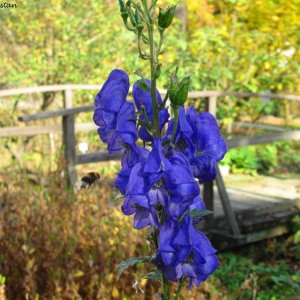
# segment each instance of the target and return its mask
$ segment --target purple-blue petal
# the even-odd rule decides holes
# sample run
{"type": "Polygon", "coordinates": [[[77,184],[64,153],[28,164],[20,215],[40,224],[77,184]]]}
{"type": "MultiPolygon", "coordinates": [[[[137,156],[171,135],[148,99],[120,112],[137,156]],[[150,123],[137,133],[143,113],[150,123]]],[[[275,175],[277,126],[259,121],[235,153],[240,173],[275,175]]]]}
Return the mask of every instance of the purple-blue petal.
{"type": "Polygon", "coordinates": [[[106,81],[100,91],[97,95],[95,99],[95,106],[108,111],[113,112],[118,112],[125,101],[128,94],[129,88],[129,79],[127,74],[122,70],[114,69],[109,75],[106,81]]]}

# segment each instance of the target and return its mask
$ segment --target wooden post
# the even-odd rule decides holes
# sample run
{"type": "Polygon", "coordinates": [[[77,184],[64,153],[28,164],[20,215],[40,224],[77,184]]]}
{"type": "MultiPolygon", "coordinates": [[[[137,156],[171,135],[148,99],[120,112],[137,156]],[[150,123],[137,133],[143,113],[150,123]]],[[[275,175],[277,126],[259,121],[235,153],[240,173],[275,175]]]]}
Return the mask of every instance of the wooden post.
{"type": "Polygon", "coordinates": [[[72,108],[73,106],[73,102],[72,95],[73,97],[72,89],[66,89],[64,92],[64,108],[72,108]]]}
{"type": "Polygon", "coordinates": [[[206,111],[210,112],[212,115],[216,116],[217,101],[217,97],[213,95],[206,99],[206,111]]]}
{"type": "MultiPolygon", "coordinates": [[[[205,204],[207,210],[214,212],[214,196],[213,185],[213,181],[210,181],[203,184],[203,200],[205,204]]],[[[206,218],[207,222],[207,224],[206,222],[207,227],[211,227],[213,222],[214,214],[209,214],[206,218]]]]}
{"type": "MultiPolygon", "coordinates": [[[[239,227],[234,213],[232,209],[231,205],[225,186],[222,176],[219,169],[218,165],[216,165],[217,172],[216,179],[219,195],[224,211],[226,217],[230,226],[232,233],[235,237],[240,237],[240,232],[239,227]]],[[[213,181],[206,183],[207,186],[204,187],[204,191],[204,195],[207,194],[207,205],[206,203],[207,209],[214,211],[213,210],[213,181]],[[207,192],[205,192],[206,188],[207,192]],[[210,208],[208,207],[212,207],[212,209],[210,208]]],[[[206,99],[206,110],[215,116],[216,114],[217,102],[217,98],[215,95],[211,95],[210,97],[206,99]]]]}
{"type": "MultiPolygon", "coordinates": [[[[203,184],[203,199],[207,209],[212,211],[213,213],[214,211],[214,196],[213,185],[213,181],[210,181],[203,184]]],[[[216,96],[209,96],[211,97],[205,99],[206,103],[205,101],[206,110],[215,116],[216,112],[216,108],[217,100],[216,96]]],[[[207,216],[207,223],[208,227],[211,227],[213,221],[214,215],[212,214],[207,216]]]]}
{"type": "Polygon", "coordinates": [[[68,184],[73,185],[76,181],[77,176],[75,167],[76,165],[76,149],[75,128],[75,118],[74,114],[69,114],[71,115],[67,115],[63,116],[63,142],[65,157],[66,163],[67,161],[68,180],[68,184]]]}
{"type": "Polygon", "coordinates": [[[224,212],[231,229],[233,236],[238,237],[240,236],[240,232],[236,217],[233,211],[228,194],[226,190],[224,182],[219,169],[219,166],[217,166],[217,170],[216,181],[219,193],[219,197],[220,197],[224,212]]]}

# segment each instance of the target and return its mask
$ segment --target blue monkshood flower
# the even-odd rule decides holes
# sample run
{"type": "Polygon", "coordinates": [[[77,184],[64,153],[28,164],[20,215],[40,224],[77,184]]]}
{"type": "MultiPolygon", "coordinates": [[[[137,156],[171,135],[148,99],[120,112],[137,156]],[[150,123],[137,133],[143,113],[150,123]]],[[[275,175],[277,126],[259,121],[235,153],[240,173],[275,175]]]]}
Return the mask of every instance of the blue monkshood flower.
{"type": "Polygon", "coordinates": [[[150,187],[160,179],[163,173],[170,170],[171,169],[171,165],[169,161],[165,158],[161,144],[161,140],[158,138],[154,138],[152,142],[152,150],[149,155],[148,159],[144,166],[143,170],[143,174],[145,178],[147,178],[148,183],[150,187]]]}
{"type": "Polygon", "coordinates": [[[157,251],[157,256],[153,261],[169,280],[178,281],[183,276],[187,277],[191,280],[189,284],[190,288],[193,284],[197,285],[206,280],[209,275],[215,271],[219,264],[216,254],[216,250],[212,246],[210,242],[204,234],[194,228],[190,217],[187,215],[184,219],[181,224],[168,220],[161,226],[159,237],[160,239],[160,245],[157,251]]]}
{"type": "Polygon", "coordinates": [[[174,151],[166,157],[172,167],[169,171],[166,171],[165,180],[165,185],[170,195],[170,201],[176,203],[180,203],[191,202],[200,192],[199,185],[192,174],[189,162],[185,155],[182,152],[174,151]]]}
{"type": "Polygon", "coordinates": [[[155,184],[159,181],[165,170],[169,170],[171,166],[168,160],[163,155],[160,140],[161,139],[155,138],[152,144],[152,150],[146,160],[135,165],[131,170],[127,186],[122,186],[123,191],[125,187],[125,200],[122,206],[123,213],[127,215],[135,214],[134,221],[134,227],[138,229],[142,228],[148,225],[159,226],[157,214],[154,208],[156,205],[164,203],[166,197],[168,197],[167,192],[156,187],[155,184]]]}
{"type": "Polygon", "coordinates": [[[192,250],[192,254],[190,259],[182,265],[182,275],[190,278],[189,285],[190,289],[194,283],[198,287],[200,283],[206,280],[216,269],[219,265],[218,259],[216,255],[216,250],[212,247],[211,243],[207,237],[200,231],[196,230],[193,226],[190,226],[190,232],[191,240],[193,245],[192,250]]]}
{"type": "MultiPolygon", "coordinates": [[[[187,208],[195,202],[194,199],[198,196],[200,191],[199,186],[194,178],[187,158],[181,153],[174,151],[165,156],[162,151],[160,139],[154,138],[152,145],[152,150],[144,163],[140,163],[137,171],[137,164],[131,171],[126,189],[125,195],[126,199],[123,205],[123,211],[133,213],[132,206],[138,206],[147,209],[160,204],[164,207],[163,212],[165,216],[171,219],[176,220],[185,212],[187,208]]],[[[124,191],[125,185],[122,187],[124,191]]]]}
{"type": "Polygon", "coordinates": [[[191,253],[192,247],[189,234],[189,218],[190,217],[186,216],[179,225],[178,220],[174,221],[175,220],[168,219],[161,225],[159,235],[159,247],[157,251],[160,255],[163,265],[176,267],[180,263],[184,262],[187,257],[191,253]]]}
{"type": "MultiPolygon", "coordinates": [[[[166,197],[165,206],[165,213],[168,217],[169,218],[174,220],[174,221],[178,220],[186,213],[195,210],[204,210],[206,209],[205,205],[203,201],[199,195],[198,195],[191,201],[177,203],[170,201],[170,197],[166,197]]],[[[203,218],[201,217],[195,218],[197,217],[193,218],[193,224],[195,225],[199,223],[203,218]]]]}
{"type": "MultiPolygon", "coordinates": [[[[185,112],[183,106],[180,106],[178,116],[178,123],[174,141],[175,149],[185,154],[189,159],[193,159],[195,154],[195,148],[194,143],[192,139],[193,135],[193,131],[191,127],[186,118],[185,112]]],[[[164,137],[162,141],[171,140],[172,135],[174,126],[174,119],[172,119],[169,124],[164,137]]]]}
{"type": "MultiPolygon", "coordinates": [[[[141,108],[142,104],[145,108],[146,113],[149,120],[151,123],[153,120],[153,113],[151,93],[146,91],[142,90],[137,82],[136,82],[133,87],[133,91],[132,93],[136,106],[140,112],[141,108]]],[[[159,112],[159,129],[162,130],[162,129],[168,120],[169,116],[170,116],[167,109],[163,109],[163,110],[159,112]]],[[[144,141],[148,142],[152,141],[152,138],[145,127],[146,126],[141,126],[140,130],[139,131],[139,137],[144,141]]],[[[157,92],[157,99],[158,105],[162,105],[162,100],[160,95],[158,91],[157,92]]],[[[151,83],[149,80],[145,80],[149,88],[151,88],[151,83]]],[[[145,115],[141,114],[141,120],[145,120],[145,115]]]]}
{"type": "Polygon", "coordinates": [[[95,124],[99,126],[98,132],[102,141],[108,144],[108,149],[110,153],[119,151],[123,149],[125,145],[134,145],[137,139],[137,135],[134,105],[125,100],[129,90],[129,79],[127,74],[121,70],[113,70],[110,74],[107,80],[95,98],[95,104],[96,108],[93,117],[95,124]]]}
{"type": "Polygon", "coordinates": [[[121,159],[121,163],[122,167],[116,178],[115,183],[116,187],[119,189],[123,196],[124,195],[125,195],[126,188],[132,168],[139,162],[144,163],[148,158],[149,154],[149,150],[146,149],[146,148],[134,145],[135,146],[126,145],[125,150],[121,159]]]}
{"type": "Polygon", "coordinates": [[[135,214],[134,219],[134,228],[141,229],[148,225],[152,225],[159,228],[159,223],[157,214],[154,208],[157,204],[157,198],[153,197],[149,197],[148,188],[144,179],[142,171],[142,163],[138,163],[132,168],[126,188],[125,196],[125,200],[122,206],[122,210],[125,215],[130,215],[135,214]]]}
{"type": "Polygon", "coordinates": [[[133,104],[126,101],[122,106],[118,115],[117,119],[115,132],[111,136],[107,143],[108,143],[108,149],[110,153],[117,152],[125,148],[126,145],[134,146],[136,142],[137,138],[137,133],[135,115],[135,110],[133,104]]]}
{"type": "MultiPolygon", "coordinates": [[[[198,211],[207,209],[201,197],[199,196],[198,196],[194,198],[193,202],[189,207],[189,211],[198,210],[198,211]]],[[[193,223],[193,225],[197,225],[203,218],[204,217],[193,217],[192,221],[193,223]]]]}
{"type": "MultiPolygon", "coordinates": [[[[166,155],[163,152],[160,139],[154,137],[152,144],[152,150],[150,153],[148,158],[143,167],[143,176],[147,192],[154,188],[160,190],[164,195],[166,191],[169,195],[168,198],[171,202],[181,204],[182,208],[191,203],[196,196],[200,194],[199,186],[192,174],[188,160],[182,153],[176,151],[172,151],[166,155]]],[[[168,213],[171,217],[173,213],[171,205],[168,213]]]]}
{"type": "Polygon", "coordinates": [[[96,107],[102,109],[107,112],[114,112],[118,113],[121,107],[126,100],[129,90],[129,78],[127,74],[122,70],[114,69],[109,75],[106,81],[97,95],[94,103],[96,107]]]}
{"type": "Polygon", "coordinates": [[[194,176],[199,179],[200,183],[202,183],[214,179],[216,172],[216,163],[222,159],[227,151],[227,147],[225,142],[222,137],[215,119],[210,113],[206,112],[198,114],[192,106],[186,111],[186,117],[188,122],[193,130],[193,134],[192,138],[194,142],[197,152],[200,154],[194,158],[191,162],[191,164],[194,176]]]}

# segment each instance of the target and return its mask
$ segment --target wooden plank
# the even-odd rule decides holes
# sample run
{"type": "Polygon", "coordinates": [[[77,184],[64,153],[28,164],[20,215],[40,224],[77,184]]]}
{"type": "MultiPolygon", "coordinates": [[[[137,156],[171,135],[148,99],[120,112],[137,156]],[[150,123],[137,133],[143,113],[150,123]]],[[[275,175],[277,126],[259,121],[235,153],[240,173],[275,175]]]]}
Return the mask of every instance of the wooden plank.
{"type": "Polygon", "coordinates": [[[19,117],[19,121],[26,122],[36,120],[47,119],[49,118],[60,117],[77,114],[77,113],[93,111],[95,108],[95,106],[94,105],[90,105],[88,106],[84,106],[80,107],[63,109],[54,111],[47,111],[31,115],[28,115],[19,117]]]}
{"type": "Polygon", "coordinates": [[[110,154],[106,151],[101,151],[103,152],[98,152],[85,154],[81,154],[76,156],[76,164],[83,164],[99,162],[114,160],[118,160],[121,158],[121,154],[113,154],[115,155],[110,154]]]}
{"type": "Polygon", "coordinates": [[[238,239],[228,233],[225,228],[219,229],[218,228],[209,230],[208,234],[210,234],[210,238],[214,247],[218,250],[222,250],[232,248],[239,246],[244,245],[251,243],[260,241],[265,239],[274,237],[282,235],[290,232],[290,224],[284,224],[254,232],[250,232],[241,236],[238,239]]]}
{"type": "Polygon", "coordinates": [[[251,243],[270,238],[282,235],[288,233],[290,230],[290,226],[284,224],[275,227],[269,228],[262,230],[249,233],[246,235],[246,239],[245,243],[251,243]]]}
{"type": "Polygon", "coordinates": [[[88,122],[90,123],[75,123],[75,132],[83,132],[94,131],[96,132],[98,127],[93,122],[88,122]]]}
{"type": "Polygon", "coordinates": [[[51,132],[56,133],[60,133],[61,131],[61,126],[57,125],[50,125],[46,126],[38,126],[18,127],[12,127],[0,128],[0,137],[20,136],[32,136],[40,134],[47,134],[51,132]]]}
{"type": "Polygon", "coordinates": [[[300,130],[292,130],[294,131],[285,132],[272,135],[262,136],[257,136],[242,138],[237,138],[230,140],[226,141],[228,148],[239,147],[248,145],[252,145],[268,143],[279,141],[288,140],[300,140],[300,130]]]}
{"type": "Polygon", "coordinates": [[[298,209],[300,213],[300,199],[294,200],[292,200],[282,199],[282,201],[278,203],[268,204],[270,205],[264,205],[264,203],[261,203],[263,204],[240,211],[236,212],[238,220],[244,220],[248,218],[260,217],[261,216],[265,214],[272,214],[272,215],[285,210],[294,209],[298,209]]]}
{"type": "MultiPolygon", "coordinates": [[[[15,127],[10,127],[0,128],[0,137],[21,136],[32,136],[41,134],[58,133],[62,133],[61,125],[49,125],[45,126],[37,126],[15,127]]],[[[96,132],[97,127],[94,123],[90,122],[91,123],[76,123],[75,126],[75,132],[83,132],[95,130],[96,132]]]]}
{"type": "Polygon", "coordinates": [[[294,216],[298,214],[300,212],[295,210],[289,210],[291,211],[287,211],[275,214],[267,214],[259,218],[255,217],[253,217],[240,223],[240,226],[243,233],[255,232],[273,227],[281,224],[290,223],[294,216]]]}
{"type": "Polygon", "coordinates": [[[0,97],[15,96],[15,95],[26,94],[39,93],[55,91],[63,91],[67,89],[76,90],[100,90],[101,86],[102,85],[100,85],[78,84],[80,85],[50,85],[34,87],[22,88],[15,89],[1,90],[0,93],[0,97]]]}
{"type": "Polygon", "coordinates": [[[255,128],[264,130],[277,131],[286,131],[286,128],[279,126],[269,125],[257,123],[239,122],[232,122],[231,125],[233,126],[245,128],[255,128]]]}
{"type": "Polygon", "coordinates": [[[273,94],[255,93],[241,92],[221,91],[193,91],[189,92],[188,97],[190,99],[195,99],[213,96],[218,97],[230,96],[234,96],[240,98],[262,97],[266,98],[275,99],[282,99],[294,101],[300,101],[300,95],[286,94],[273,94]]]}

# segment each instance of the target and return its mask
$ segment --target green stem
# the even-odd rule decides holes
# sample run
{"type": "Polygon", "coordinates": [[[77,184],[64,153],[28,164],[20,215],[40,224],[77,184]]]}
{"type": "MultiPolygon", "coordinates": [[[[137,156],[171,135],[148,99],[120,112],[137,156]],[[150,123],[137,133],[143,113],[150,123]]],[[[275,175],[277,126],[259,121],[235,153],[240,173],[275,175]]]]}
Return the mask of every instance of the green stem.
{"type": "Polygon", "coordinates": [[[172,106],[173,111],[174,115],[174,123],[172,135],[171,142],[173,145],[175,141],[176,130],[177,132],[178,120],[178,116],[179,106],[173,105],[175,106],[172,106]]]}
{"type": "Polygon", "coordinates": [[[173,300],[178,300],[180,295],[181,290],[184,285],[184,280],[180,279],[179,284],[178,282],[178,287],[176,292],[175,299],[173,300]]]}
{"type": "Polygon", "coordinates": [[[151,93],[153,112],[153,133],[154,137],[160,137],[159,126],[159,120],[158,116],[159,112],[157,97],[156,88],[156,82],[155,73],[156,67],[158,63],[156,59],[156,53],[155,48],[153,30],[154,32],[153,21],[150,15],[149,8],[147,2],[147,0],[142,0],[142,2],[144,9],[146,15],[147,15],[148,19],[146,22],[148,33],[150,52],[150,59],[151,81],[151,93]]]}
{"type": "Polygon", "coordinates": [[[138,31],[138,37],[137,35],[138,43],[138,47],[140,58],[145,60],[149,59],[149,57],[144,51],[143,53],[141,40],[142,34],[142,32],[140,31],[138,31]]]}
{"type": "Polygon", "coordinates": [[[169,94],[169,89],[168,87],[166,94],[162,103],[163,104],[161,104],[159,109],[162,110],[165,108],[168,98],[169,94]]]}
{"type": "Polygon", "coordinates": [[[139,10],[139,11],[143,17],[145,17],[144,13],[139,4],[136,3],[132,0],[130,1],[133,6],[138,10],[139,10]]]}
{"type": "Polygon", "coordinates": [[[164,39],[164,30],[159,29],[161,30],[159,30],[160,37],[159,46],[158,44],[157,53],[157,58],[161,53],[161,49],[164,39]]]}
{"type": "Polygon", "coordinates": [[[170,293],[168,280],[162,273],[162,286],[163,296],[162,300],[170,300],[170,293]]]}
{"type": "Polygon", "coordinates": [[[129,26],[126,19],[126,22],[124,19],[123,22],[127,30],[134,32],[136,32],[136,28],[135,30],[134,28],[129,26]]]}
{"type": "Polygon", "coordinates": [[[151,127],[151,123],[148,118],[145,108],[145,107],[143,104],[141,107],[141,110],[144,116],[145,123],[146,123],[148,127],[151,127]]]}

